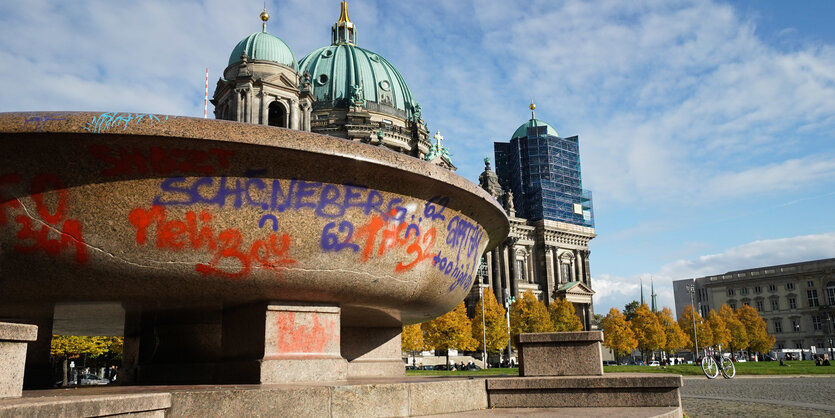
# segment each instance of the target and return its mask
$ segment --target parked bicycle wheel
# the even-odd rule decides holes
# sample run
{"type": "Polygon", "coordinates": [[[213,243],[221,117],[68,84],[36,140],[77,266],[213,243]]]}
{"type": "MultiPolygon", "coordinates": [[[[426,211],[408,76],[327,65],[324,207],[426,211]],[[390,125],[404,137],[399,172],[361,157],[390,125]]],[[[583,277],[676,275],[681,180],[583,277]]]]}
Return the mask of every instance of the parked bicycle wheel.
{"type": "Polygon", "coordinates": [[[719,369],[717,364],[714,359],[710,356],[705,356],[702,361],[701,364],[704,373],[708,379],[713,379],[717,377],[719,373],[719,369]]]}
{"type": "Polygon", "coordinates": [[[729,358],[723,356],[721,362],[721,371],[723,375],[726,379],[732,379],[735,375],[735,366],[733,361],[729,358]]]}

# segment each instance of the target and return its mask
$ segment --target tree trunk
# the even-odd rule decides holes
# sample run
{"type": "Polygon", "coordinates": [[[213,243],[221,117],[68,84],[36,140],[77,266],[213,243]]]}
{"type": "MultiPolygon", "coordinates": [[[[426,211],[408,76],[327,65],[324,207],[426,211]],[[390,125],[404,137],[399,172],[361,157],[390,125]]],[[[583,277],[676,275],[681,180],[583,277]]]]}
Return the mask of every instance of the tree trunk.
{"type": "Polygon", "coordinates": [[[62,362],[62,387],[66,387],[68,384],[68,357],[64,355],[62,362]]]}

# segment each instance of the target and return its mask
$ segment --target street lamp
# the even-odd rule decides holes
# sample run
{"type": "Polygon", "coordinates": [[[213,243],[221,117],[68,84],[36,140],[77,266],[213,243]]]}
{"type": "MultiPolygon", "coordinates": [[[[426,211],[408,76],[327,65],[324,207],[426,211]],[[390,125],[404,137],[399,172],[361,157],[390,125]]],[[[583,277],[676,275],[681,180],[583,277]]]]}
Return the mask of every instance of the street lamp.
{"type": "MultiPolygon", "coordinates": [[[[804,360],[803,350],[802,347],[802,342],[799,344],[798,344],[800,352],[800,360],[804,360]]],[[[799,323],[795,322],[794,325],[795,331],[797,334],[800,330],[800,326],[799,323]]]]}
{"type": "Polygon", "coordinates": [[[506,316],[508,337],[507,356],[508,363],[510,362],[512,355],[512,344],[510,322],[510,314],[511,304],[515,301],[515,297],[510,296],[509,289],[505,288],[505,298],[506,316]]]}
{"type": "Polygon", "coordinates": [[[694,300],[695,286],[695,279],[693,279],[693,284],[685,285],[687,290],[690,295],[691,302],[691,306],[693,322],[694,344],[694,363],[696,363],[698,355],[698,344],[696,328],[695,313],[696,313],[695,308],[694,300]]]}
{"type": "Polygon", "coordinates": [[[482,320],[483,342],[482,358],[484,369],[488,368],[487,364],[486,343],[486,331],[485,322],[484,289],[485,287],[479,282],[480,290],[480,294],[482,309],[482,320]]]}
{"type": "Polygon", "coordinates": [[[827,312],[828,331],[829,335],[828,340],[829,352],[829,356],[831,360],[833,357],[833,348],[832,327],[832,319],[831,312],[827,312]]]}

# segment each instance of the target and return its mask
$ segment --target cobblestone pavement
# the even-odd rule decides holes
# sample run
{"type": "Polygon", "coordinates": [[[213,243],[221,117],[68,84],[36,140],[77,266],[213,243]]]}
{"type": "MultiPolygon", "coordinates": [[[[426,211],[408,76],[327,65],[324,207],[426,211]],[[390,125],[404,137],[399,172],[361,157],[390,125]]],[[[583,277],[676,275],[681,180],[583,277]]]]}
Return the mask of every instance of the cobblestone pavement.
{"type": "Polygon", "coordinates": [[[711,380],[701,377],[685,378],[681,392],[684,415],[692,418],[742,416],[759,417],[763,416],[774,417],[835,417],[835,377],[755,377],[739,376],[733,379],[720,379],[711,380]]]}

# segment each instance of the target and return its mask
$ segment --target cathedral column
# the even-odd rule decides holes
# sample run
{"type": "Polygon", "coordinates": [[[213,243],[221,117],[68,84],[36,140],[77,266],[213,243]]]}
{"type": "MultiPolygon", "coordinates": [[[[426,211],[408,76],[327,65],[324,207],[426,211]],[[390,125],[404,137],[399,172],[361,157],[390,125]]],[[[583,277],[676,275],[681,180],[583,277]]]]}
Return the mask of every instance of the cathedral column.
{"type": "Polygon", "coordinates": [[[299,103],[297,99],[293,98],[290,101],[290,124],[288,125],[291,129],[298,130],[299,128],[299,103]]]}
{"type": "Polygon", "coordinates": [[[243,103],[242,94],[241,90],[237,89],[234,91],[235,95],[235,103],[236,107],[235,116],[235,121],[243,121],[243,103]]]}
{"type": "Polygon", "coordinates": [[[311,132],[311,128],[312,106],[308,103],[305,108],[305,131],[311,132]]]}
{"type": "Polygon", "coordinates": [[[545,290],[547,294],[546,299],[547,304],[549,305],[553,302],[554,284],[554,275],[553,262],[554,258],[553,253],[553,247],[546,246],[544,247],[545,253],[544,261],[545,263],[546,283],[545,290]]]}
{"type": "Polygon", "coordinates": [[[590,252],[589,250],[585,250],[584,252],[583,250],[584,256],[584,264],[585,282],[590,288],[591,286],[590,279],[591,281],[590,272],[589,260],[590,252]]]}
{"type": "MultiPolygon", "coordinates": [[[[509,273],[509,287],[511,296],[515,297],[519,297],[518,290],[517,270],[516,253],[515,247],[516,239],[512,240],[508,251],[509,253],[510,264],[509,265],[510,270],[509,273]]],[[[519,272],[520,277],[523,272],[519,272]]]]}
{"type": "Polygon", "coordinates": [[[499,246],[491,251],[492,258],[493,290],[497,300],[501,304],[502,297],[503,293],[502,278],[501,257],[500,253],[499,246]]]}
{"type": "Polygon", "coordinates": [[[509,265],[508,252],[508,247],[506,243],[502,248],[502,255],[503,267],[502,272],[504,277],[503,278],[502,285],[503,289],[507,289],[508,296],[512,296],[510,289],[511,289],[510,284],[512,280],[510,276],[511,272],[509,265]]]}
{"type": "Polygon", "coordinates": [[[258,123],[265,125],[268,125],[269,123],[268,119],[267,104],[268,95],[262,91],[260,94],[260,118],[258,123]]]}
{"type": "Polygon", "coordinates": [[[249,106],[248,107],[248,118],[247,122],[252,123],[257,123],[256,117],[255,100],[255,94],[252,89],[248,89],[247,93],[249,106]]]}
{"type": "Polygon", "coordinates": [[[574,257],[573,274],[574,280],[572,281],[580,281],[582,276],[581,275],[580,260],[579,251],[577,250],[572,250],[574,257]]]}
{"type": "Polygon", "coordinates": [[[493,281],[492,258],[492,252],[487,252],[485,255],[485,261],[487,273],[487,279],[488,283],[487,283],[492,289],[493,285],[493,281]]]}

